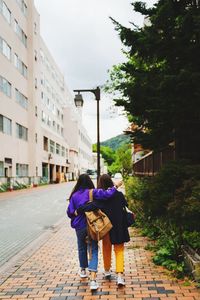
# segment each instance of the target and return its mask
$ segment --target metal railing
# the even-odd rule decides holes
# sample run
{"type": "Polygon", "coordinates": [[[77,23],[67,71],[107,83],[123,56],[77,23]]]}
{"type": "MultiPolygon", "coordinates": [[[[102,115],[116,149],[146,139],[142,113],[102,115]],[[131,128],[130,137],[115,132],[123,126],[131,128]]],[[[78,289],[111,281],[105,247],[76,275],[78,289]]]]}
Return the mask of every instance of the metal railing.
{"type": "Polygon", "coordinates": [[[165,148],[160,151],[157,152],[153,151],[147,154],[133,164],[133,171],[136,176],[154,176],[161,168],[166,162],[173,160],[175,160],[175,151],[174,147],[168,146],[170,147],[165,148]]]}

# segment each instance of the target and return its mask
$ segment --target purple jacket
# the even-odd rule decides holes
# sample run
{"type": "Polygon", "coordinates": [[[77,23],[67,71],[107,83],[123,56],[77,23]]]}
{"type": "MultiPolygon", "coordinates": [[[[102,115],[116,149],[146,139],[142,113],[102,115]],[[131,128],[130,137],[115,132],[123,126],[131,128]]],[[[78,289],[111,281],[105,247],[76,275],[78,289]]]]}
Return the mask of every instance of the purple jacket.
{"type": "MultiPolygon", "coordinates": [[[[77,216],[74,215],[76,209],[85,204],[89,201],[89,189],[80,189],[80,190],[74,193],[71,198],[67,209],[67,214],[70,219],[71,217],[71,227],[75,229],[80,229],[85,228],[87,224],[85,214],[81,214],[77,216]]],[[[116,190],[115,186],[107,190],[99,189],[93,189],[93,199],[98,200],[106,200],[112,197],[116,191],[116,190]]]]}

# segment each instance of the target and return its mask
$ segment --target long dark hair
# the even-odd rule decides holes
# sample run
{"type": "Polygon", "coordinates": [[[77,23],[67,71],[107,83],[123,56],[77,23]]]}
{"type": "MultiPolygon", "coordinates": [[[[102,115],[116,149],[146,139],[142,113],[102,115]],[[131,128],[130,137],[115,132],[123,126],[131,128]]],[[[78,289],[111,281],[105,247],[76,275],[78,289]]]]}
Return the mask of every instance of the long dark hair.
{"type": "Polygon", "coordinates": [[[81,174],[78,179],[76,184],[73,189],[69,198],[70,200],[72,196],[75,192],[76,192],[81,189],[93,189],[95,188],[93,183],[91,179],[88,174],[81,174]]]}
{"type": "Polygon", "coordinates": [[[98,182],[97,188],[100,188],[106,190],[109,188],[114,186],[114,184],[111,178],[108,174],[104,174],[100,176],[98,182]]]}

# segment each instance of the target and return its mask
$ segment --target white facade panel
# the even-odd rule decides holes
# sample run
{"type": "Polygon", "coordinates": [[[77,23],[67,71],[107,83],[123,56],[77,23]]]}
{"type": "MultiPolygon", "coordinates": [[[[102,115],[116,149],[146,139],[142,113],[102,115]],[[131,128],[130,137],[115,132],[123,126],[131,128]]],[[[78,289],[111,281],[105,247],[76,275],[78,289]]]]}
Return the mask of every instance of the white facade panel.
{"type": "Polygon", "coordinates": [[[35,9],[33,0],[28,0],[22,10],[16,0],[2,0],[10,11],[11,15],[7,14],[6,17],[0,12],[0,124],[0,162],[1,166],[0,183],[3,177],[18,177],[23,176],[35,178],[38,177],[47,177],[49,181],[60,181],[64,178],[76,178],[82,171],[86,170],[92,157],[91,153],[92,149],[91,141],[82,125],[80,116],[78,114],[74,105],[73,98],[66,86],[63,75],[48,50],[40,35],[40,24],[39,15],[35,9]],[[56,146],[53,152],[52,142],[56,146]],[[2,173],[2,164],[4,171],[2,173]],[[11,130],[9,127],[11,123],[11,130]]]}

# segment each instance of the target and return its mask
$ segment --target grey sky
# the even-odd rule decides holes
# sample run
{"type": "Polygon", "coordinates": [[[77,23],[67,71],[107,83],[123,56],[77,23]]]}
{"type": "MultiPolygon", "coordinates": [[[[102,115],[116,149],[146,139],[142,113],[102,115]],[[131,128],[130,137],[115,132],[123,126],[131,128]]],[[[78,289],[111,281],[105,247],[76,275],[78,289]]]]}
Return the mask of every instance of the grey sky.
{"type": "MultiPolygon", "coordinates": [[[[109,18],[111,16],[125,26],[130,26],[130,21],[142,26],[143,22],[143,18],[132,10],[131,1],[127,0],[35,0],[35,4],[41,19],[41,34],[56,61],[64,75],[68,86],[70,90],[77,89],[95,88],[96,86],[104,84],[108,78],[108,71],[113,65],[125,61],[121,51],[122,45],[116,31],[114,30],[114,26],[109,18]]],[[[101,141],[121,133],[126,128],[127,124],[126,118],[115,113],[109,114],[110,108],[112,104],[110,96],[102,95],[101,108],[101,122],[100,126],[101,130],[101,141]]],[[[92,94],[84,94],[85,102],[83,113],[84,124],[94,143],[96,139],[96,105],[92,94]]],[[[150,5],[156,1],[154,0],[145,1],[150,5]]]]}

